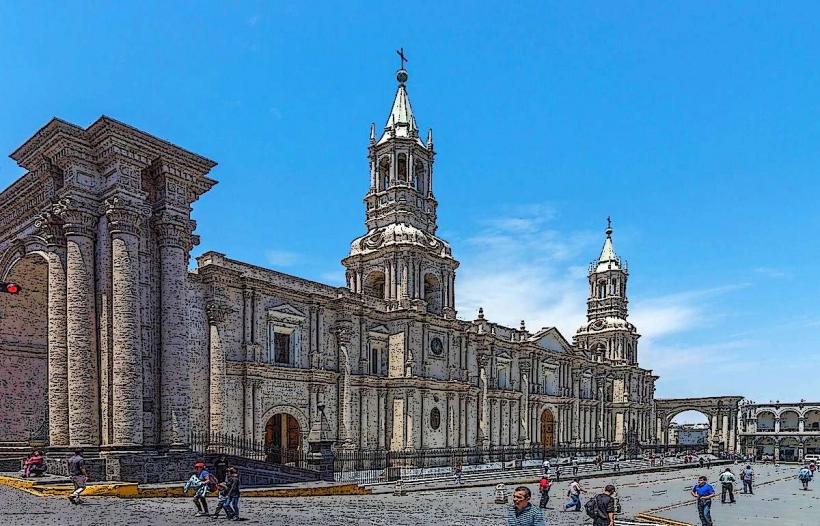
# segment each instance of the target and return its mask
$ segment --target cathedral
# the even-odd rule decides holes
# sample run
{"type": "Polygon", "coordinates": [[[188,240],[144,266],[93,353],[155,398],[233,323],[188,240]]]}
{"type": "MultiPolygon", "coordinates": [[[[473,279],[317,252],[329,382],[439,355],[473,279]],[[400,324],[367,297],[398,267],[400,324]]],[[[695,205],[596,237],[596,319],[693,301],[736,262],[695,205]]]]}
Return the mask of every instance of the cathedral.
{"type": "Polygon", "coordinates": [[[600,256],[590,265],[587,319],[570,341],[553,326],[535,331],[493,323],[480,310],[472,320],[457,317],[457,260],[450,245],[438,236],[434,170],[436,151],[431,130],[423,140],[407,92],[408,73],[401,68],[393,102],[383,130],[371,127],[368,150],[370,187],[365,197],[364,227],[342,260],[347,286],[336,287],[238,261],[212,250],[201,255],[189,271],[189,254],[199,240],[190,213],[194,202],[217,183],[208,176],[217,163],[106,116],[85,128],[57,119],[50,121],[10,155],[26,173],[0,194],[0,279],[19,283],[23,291],[0,299],[0,445],[21,444],[40,436],[53,448],[81,446],[102,452],[185,449],[193,432],[208,431],[287,449],[303,449],[314,424],[324,421],[337,449],[394,450],[487,446],[615,446],[631,440],[651,445],[658,435],[654,398],[656,376],[639,366],[637,329],[628,321],[628,267],[615,253],[611,224],[607,227],[600,256]]]}

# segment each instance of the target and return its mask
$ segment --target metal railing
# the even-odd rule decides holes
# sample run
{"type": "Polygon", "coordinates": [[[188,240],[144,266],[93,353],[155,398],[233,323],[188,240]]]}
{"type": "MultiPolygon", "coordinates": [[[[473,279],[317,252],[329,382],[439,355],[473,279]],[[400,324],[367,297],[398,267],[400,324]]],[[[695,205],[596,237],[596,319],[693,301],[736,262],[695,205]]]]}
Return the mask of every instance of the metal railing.
{"type": "Polygon", "coordinates": [[[255,441],[236,436],[211,432],[192,432],[190,440],[190,447],[195,452],[203,454],[230,455],[272,464],[285,465],[309,470],[308,461],[308,452],[302,449],[290,449],[274,447],[260,441],[255,441]]]}

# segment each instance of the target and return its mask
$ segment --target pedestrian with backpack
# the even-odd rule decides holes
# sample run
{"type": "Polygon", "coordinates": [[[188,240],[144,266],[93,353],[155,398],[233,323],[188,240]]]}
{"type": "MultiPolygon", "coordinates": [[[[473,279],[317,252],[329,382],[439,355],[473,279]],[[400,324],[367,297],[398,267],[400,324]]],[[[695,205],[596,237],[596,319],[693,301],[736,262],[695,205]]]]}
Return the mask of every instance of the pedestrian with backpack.
{"type": "Polygon", "coordinates": [[[803,488],[802,489],[807,491],[809,483],[812,479],[813,475],[811,471],[807,466],[803,466],[805,467],[801,468],[798,474],[798,478],[802,484],[803,488]]]}
{"type": "Polygon", "coordinates": [[[615,504],[615,500],[613,496],[616,490],[614,486],[610,484],[604,488],[604,492],[595,496],[587,501],[584,507],[587,515],[593,519],[593,526],[614,526],[615,504]]]}

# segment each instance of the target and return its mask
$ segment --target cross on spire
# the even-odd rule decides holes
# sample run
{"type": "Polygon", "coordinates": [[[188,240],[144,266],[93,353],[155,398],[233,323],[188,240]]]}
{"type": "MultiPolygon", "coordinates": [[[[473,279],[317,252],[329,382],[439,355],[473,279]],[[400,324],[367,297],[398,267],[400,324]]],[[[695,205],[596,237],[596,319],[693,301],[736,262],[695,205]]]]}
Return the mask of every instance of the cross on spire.
{"type": "Polygon", "coordinates": [[[407,60],[404,54],[403,47],[396,51],[400,58],[401,65],[400,69],[405,69],[404,65],[407,60]]]}

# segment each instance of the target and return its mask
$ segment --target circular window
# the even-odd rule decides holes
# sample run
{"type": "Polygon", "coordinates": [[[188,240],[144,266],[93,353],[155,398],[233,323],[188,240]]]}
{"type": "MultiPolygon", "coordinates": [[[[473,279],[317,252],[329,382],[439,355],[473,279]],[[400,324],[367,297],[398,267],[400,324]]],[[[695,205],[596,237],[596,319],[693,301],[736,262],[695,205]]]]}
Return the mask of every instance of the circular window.
{"type": "Polygon", "coordinates": [[[433,354],[437,356],[441,355],[443,351],[443,344],[440,338],[434,336],[430,343],[430,349],[433,354]]]}
{"type": "Polygon", "coordinates": [[[438,430],[440,426],[440,422],[441,418],[440,412],[438,408],[432,408],[430,415],[430,427],[434,430],[438,430]]]}

